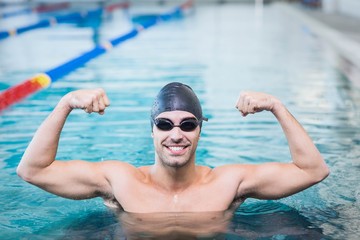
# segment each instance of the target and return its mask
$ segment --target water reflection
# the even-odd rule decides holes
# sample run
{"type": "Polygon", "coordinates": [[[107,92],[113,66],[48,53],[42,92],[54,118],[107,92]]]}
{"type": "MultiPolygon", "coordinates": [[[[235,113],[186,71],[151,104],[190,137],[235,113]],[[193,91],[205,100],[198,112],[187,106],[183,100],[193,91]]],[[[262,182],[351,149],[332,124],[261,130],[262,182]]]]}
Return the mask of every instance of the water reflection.
{"type": "Polygon", "coordinates": [[[314,239],[312,240],[321,239],[328,239],[323,233],[323,230],[310,221],[295,209],[280,203],[272,202],[274,203],[260,204],[251,205],[252,211],[258,209],[259,213],[254,212],[245,214],[241,212],[235,215],[232,221],[231,227],[228,231],[232,236],[236,236],[236,238],[229,238],[232,239],[314,239]],[[265,209],[263,213],[261,209],[265,209]]]}
{"type": "Polygon", "coordinates": [[[213,239],[225,239],[230,222],[232,218],[232,212],[213,212],[191,213],[150,213],[146,214],[130,213],[123,212],[119,214],[119,221],[128,239],[199,239],[197,238],[206,239],[208,238],[213,239]]]}
{"type": "Polygon", "coordinates": [[[182,213],[157,213],[145,214],[107,211],[95,212],[86,215],[86,216],[74,219],[64,219],[63,222],[51,227],[52,232],[48,232],[47,236],[59,239],[181,239],[185,240],[190,239],[298,239],[326,239],[327,237],[322,233],[322,229],[315,225],[302,215],[296,210],[280,203],[259,203],[247,205],[245,211],[240,210],[234,214],[227,212],[182,213]],[[62,229],[58,227],[62,225],[62,229]]]}

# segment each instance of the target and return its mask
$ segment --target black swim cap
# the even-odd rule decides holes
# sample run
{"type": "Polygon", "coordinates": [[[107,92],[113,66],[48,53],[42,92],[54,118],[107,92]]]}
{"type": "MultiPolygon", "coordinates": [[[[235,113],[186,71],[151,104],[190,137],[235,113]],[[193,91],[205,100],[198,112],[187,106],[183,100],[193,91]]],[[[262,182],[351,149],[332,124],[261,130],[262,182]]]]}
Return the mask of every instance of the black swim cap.
{"type": "Polygon", "coordinates": [[[172,82],[163,87],[158,94],[154,101],[151,111],[151,127],[153,127],[153,121],[159,114],[163,112],[180,110],[181,111],[186,111],[192,113],[200,122],[200,127],[203,120],[207,121],[207,118],[203,117],[200,102],[196,95],[192,89],[192,88],[187,85],[177,82],[172,82]]]}

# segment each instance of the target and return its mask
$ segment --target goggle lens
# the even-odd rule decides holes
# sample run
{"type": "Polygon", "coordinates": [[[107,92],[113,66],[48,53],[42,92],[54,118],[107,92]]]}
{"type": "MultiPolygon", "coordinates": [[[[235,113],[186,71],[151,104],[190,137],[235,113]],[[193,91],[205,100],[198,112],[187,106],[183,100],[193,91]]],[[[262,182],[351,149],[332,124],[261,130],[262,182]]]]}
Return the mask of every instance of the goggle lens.
{"type": "Polygon", "coordinates": [[[188,119],[183,120],[180,124],[181,125],[174,125],[173,122],[168,119],[162,118],[158,118],[154,120],[153,119],[154,123],[159,130],[165,131],[169,131],[173,129],[174,127],[178,127],[183,131],[187,132],[194,131],[197,127],[199,125],[199,121],[198,120],[194,118],[188,119]]]}

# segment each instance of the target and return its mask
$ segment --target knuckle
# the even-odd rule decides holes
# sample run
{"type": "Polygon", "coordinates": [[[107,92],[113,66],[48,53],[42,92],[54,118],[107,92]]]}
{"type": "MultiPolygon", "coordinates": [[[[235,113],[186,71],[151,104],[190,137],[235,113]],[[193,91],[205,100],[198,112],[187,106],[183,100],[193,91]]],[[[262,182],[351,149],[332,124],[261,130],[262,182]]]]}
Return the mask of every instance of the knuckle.
{"type": "Polygon", "coordinates": [[[91,100],[92,102],[97,100],[97,95],[93,94],[91,97],[91,100]]]}
{"type": "Polygon", "coordinates": [[[102,94],[101,95],[105,93],[104,89],[102,88],[97,88],[96,90],[98,94],[102,94]]]}

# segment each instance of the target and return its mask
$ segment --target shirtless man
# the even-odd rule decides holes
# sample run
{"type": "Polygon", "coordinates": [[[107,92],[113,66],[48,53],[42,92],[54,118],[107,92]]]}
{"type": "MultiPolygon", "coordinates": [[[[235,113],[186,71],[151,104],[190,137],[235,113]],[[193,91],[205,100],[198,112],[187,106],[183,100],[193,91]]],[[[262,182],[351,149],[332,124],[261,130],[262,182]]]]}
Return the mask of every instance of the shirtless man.
{"type": "Polygon", "coordinates": [[[153,165],[136,168],[128,163],[117,161],[90,162],[79,160],[67,161],[67,162],[55,160],[60,134],[68,115],[74,109],[83,109],[88,113],[96,112],[102,115],[110,103],[106,94],[102,89],[73,91],[65,95],[38,129],[21,160],[17,170],[18,175],[26,181],[54,194],[70,199],[83,199],[102,197],[106,205],[120,208],[126,212],[141,213],[168,212],[201,212],[235,210],[246,198],[269,199],[279,199],[299,192],[321,181],[328,176],[329,170],[315,145],[302,127],[277,98],[267,94],[255,92],[246,92],[241,94],[236,106],[243,116],[265,110],[272,112],[280,124],[288,141],[292,159],[291,163],[237,164],[225,165],[212,169],[206,166],[195,165],[195,152],[199,140],[202,122],[207,119],[203,117],[199,101],[192,89],[186,85],[179,83],[170,83],[160,91],[154,102],[151,114],[152,135],[155,148],[155,161],[153,165]]]}

